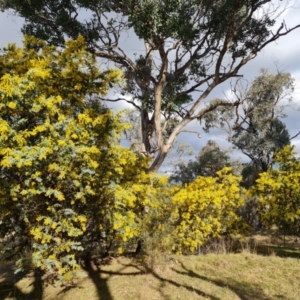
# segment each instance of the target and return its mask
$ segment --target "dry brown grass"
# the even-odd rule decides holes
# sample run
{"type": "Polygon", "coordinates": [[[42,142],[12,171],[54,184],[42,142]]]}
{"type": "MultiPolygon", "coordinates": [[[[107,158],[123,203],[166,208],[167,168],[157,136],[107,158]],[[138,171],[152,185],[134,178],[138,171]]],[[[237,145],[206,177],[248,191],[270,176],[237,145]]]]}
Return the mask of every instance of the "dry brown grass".
{"type": "Polygon", "coordinates": [[[0,299],[32,300],[36,299],[57,300],[90,300],[94,299],[109,300],[136,300],[140,299],[147,300],[179,299],[190,300],[196,299],[229,300],[241,299],[246,300],[269,300],[274,299],[299,300],[300,290],[300,260],[293,258],[282,258],[275,256],[263,256],[247,253],[218,255],[212,254],[197,256],[173,257],[164,263],[157,265],[151,269],[136,259],[121,257],[104,262],[95,260],[91,265],[87,266],[74,286],[68,288],[48,286],[41,286],[38,281],[33,283],[35,277],[29,274],[22,279],[14,278],[17,282],[14,287],[9,283],[12,279],[7,266],[7,270],[0,273],[0,299]]]}

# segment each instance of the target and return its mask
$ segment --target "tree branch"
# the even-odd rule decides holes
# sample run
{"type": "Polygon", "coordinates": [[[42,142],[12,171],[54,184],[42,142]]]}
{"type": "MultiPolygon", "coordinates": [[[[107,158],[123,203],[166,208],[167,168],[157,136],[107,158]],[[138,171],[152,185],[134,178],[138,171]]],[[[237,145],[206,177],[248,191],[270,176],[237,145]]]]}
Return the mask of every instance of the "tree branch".
{"type": "Polygon", "coordinates": [[[134,101],[126,99],[127,98],[121,98],[121,97],[113,99],[109,99],[104,97],[97,96],[96,99],[109,102],[113,102],[126,101],[126,102],[131,104],[132,105],[140,111],[141,110],[140,106],[139,106],[135,103],[134,102],[134,101]]]}
{"type": "Polygon", "coordinates": [[[195,131],[186,130],[182,130],[178,133],[191,133],[196,134],[198,138],[201,138],[201,134],[199,132],[195,131]]]}
{"type": "Polygon", "coordinates": [[[290,141],[295,138],[300,134],[300,130],[298,133],[289,139],[290,141]]]}

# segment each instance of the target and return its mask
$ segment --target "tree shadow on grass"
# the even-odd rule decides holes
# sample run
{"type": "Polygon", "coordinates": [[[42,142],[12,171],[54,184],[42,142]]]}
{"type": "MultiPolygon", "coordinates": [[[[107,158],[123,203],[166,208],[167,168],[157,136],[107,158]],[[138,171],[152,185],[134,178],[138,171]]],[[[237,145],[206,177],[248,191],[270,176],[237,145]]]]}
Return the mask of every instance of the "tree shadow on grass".
{"type": "Polygon", "coordinates": [[[198,295],[202,297],[205,297],[212,300],[223,300],[219,298],[209,294],[201,290],[185,284],[179,283],[174,280],[167,278],[163,277],[160,275],[152,268],[145,266],[138,265],[138,264],[131,263],[129,264],[122,264],[127,267],[131,266],[141,270],[142,273],[143,269],[145,273],[145,271],[149,274],[150,274],[155,278],[159,280],[161,284],[161,286],[158,290],[162,296],[166,299],[170,299],[169,298],[166,294],[165,296],[164,293],[162,289],[167,283],[177,287],[179,288],[183,288],[198,295]]]}
{"type": "MultiPolygon", "coordinates": [[[[212,278],[205,276],[199,274],[189,269],[183,264],[181,262],[181,268],[185,271],[180,271],[174,268],[173,267],[173,271],[179,274],[188,276],[193,278],[197,278],[208,282],[216,285],[222,288],[227,288],[235,294],[242,300],[271,300],[273,299],[264,294],[264,292],[261,287],[257,284],[240,280],[240,281],[230,278],[218,279],[212,278]]],[[[277,295],[278,298],[288,300],[282,295],[277,295]]]]}
{"type": "Polygon", "coordinates": [[[93,282],[97,290],[98,295],[99,299],[104,299],[111,300],[113,299],[110,291],[108,285],[108,279],[110,278],[102,278],[101,275],[101,265],[107,265],[111,263],[111,258],[106,258],[108,259],[100,261],[96,261],[96,259],[90,259],[86,258],[82,264],[82,268],[86,271],[89,277],[93,282]]]}
{"type": "MultiPolygon", "coordinates": [[[[93,283],[96,288],[99,299],[113,300],[109,287],[108,283],[109,279],[113,276],[135,276],[140,275],[145,273],[137,268],[137,272],[130,272],[122,273],[128,266],[126,265],[122,268],[117,271],[110,271],[101,269],[101,266],[108,265],[112,262],[113,258],[111,257],[102,258],[96,257],[92,257],[94,258],[89,258],[84,260],[82,264],[82,268],[87,272],[89,278],[93,283]]],[[[66,293],[69,288],[63,290],[60,294],[66,293]]],[[[73,287],[77,287],[76,285],[73,287]]]]}
{"type": "MultiPolygon", "coordinates": [[[[0,299],[29,300],[42,300],[43,298],[45,282],[43,280],[43,274],[40,272],[36,272],[32,275],[27,273],[14,274],[14,267],[12,263],[4,268],[0,268],[0,299]],[[26,277],[30,278],[30,283],[23,285],[22,290],[15,284],[26,277]],[[30,289],[29,293],[24,292],[23,290],[30,289]]],[[[113,298],[108,283],[109,279],[113,276],[135,276],[145,274],[145,271],[136,268],[137,272],[123,272],[129,266],[124,266],[116,271],[110,271],[102,269],[102,266],[110,264],[113,258],[109,257],[105,258],[94,257],[86,259],[82,264],[82,269],[86,271],[90,280],[91,280],[96,288],[99,300],[113,300],[113,298]]],[[[62,289],[57,295],[57,299],[64,299],[65,294],[70,290],[74,288],[80,288],[77,282],[62,289]]]]}
{"type": "Polygon", "coordinates": [[[266,256],[275,255],[280,257],[285,258],[287,257],[300,259],[300,250],[290,247],[284,247],[269,245],[258,245],[256,248],[256,252],[258,255],[262,255],[266,256]]]}
{"type": "Polygon", "coordinates": [[[14,274],[14,264],[8,264],[4,266],[1,266],[0,271],[1,275],[0,288],[0,299],[4,299],[27,300],[41,300],[43,297],[43,283],[42,276],[43,278],[43,273],[39,271],[36,271],[31,274],[26,272],[14,274]],[[17,282],[26,277],[31,278],[30,283],[25,283],[28,285],[23,287],[26,289],[29,288],[30,292],[26,293],[16,285],[17,282]]]}
{"type": "MultiPolygon", "coordinates": [[[[138,276],[146,273],[150,274],[160,282],[159,286],[157,289],[163,299],[169,299],[169,296],[164,293],[164,288],[167,283],[178,288],[183,288],[202,297],[205,297],[212,300],[222,300],[222,299],[203,291],[198,287],[196,288],[191,285],[178,282],[170,278],[167,278],[159,274],[153,269],[136,262],[124,263],[126,262],[118,262],[123,266],[116,271],[106,270],[102,267],[111,263],[112,258],[100,259],[95,257],[90,259],[86,259],[82,266],[87,273],[89,278],[93,283],[97,291],[98,299],[113,300],[113,297],[109,287],[108,281],[114,276],[138,276]],[[133,268],[137,271],[123,272],[129,267],[133,268]]],[[[213,278],[199,274],[189,269],[188,269],[182,262],[180,270],[176,268],[172,268],[173,271],[181,275],[188,276],[192,278],[197,278],[203,281],[206,281],[219,287],[228,289],[236,295],[242,300],[271,300],[263,291],[259,285],[230,278],[223,278],[219,279],[213,278]]],[[[12,271],[8,270],[0,274],[4,281],[0,282],[0,299],[5,299],[10,298],[18,300],[43,300],[43,285],[42,274],[37,271],[34,275],[33,287],[30,293],[26,293],[13,284],[28,275],[26,274],[18,274],[15,278],[14,283],[10,278],[12,271]]],[[[57,299],[64,299],[65,294],[72,288],[78,288],[78,283],[73,286],[67,287],[60,292],[57,299]]],[[[277,295],[277,299],[283,299],[288,300],[282,295],[277,295]]]]}

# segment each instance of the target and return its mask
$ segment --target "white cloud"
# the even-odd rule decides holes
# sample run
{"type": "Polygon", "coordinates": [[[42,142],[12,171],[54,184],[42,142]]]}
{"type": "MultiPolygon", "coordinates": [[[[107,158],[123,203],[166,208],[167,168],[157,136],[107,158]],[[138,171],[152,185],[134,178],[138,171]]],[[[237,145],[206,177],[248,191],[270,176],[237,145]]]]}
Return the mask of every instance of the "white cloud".
{"type": "Polygon", "coordinates": [[[23,35],[20,30],[24,21],[20,18],[15,16],[11,13],[6,13],[0,12],[0,48],[4,47],[5,46],[10,43],[16,43],[21,46],[21,41],[23,37],[23,35]]]}

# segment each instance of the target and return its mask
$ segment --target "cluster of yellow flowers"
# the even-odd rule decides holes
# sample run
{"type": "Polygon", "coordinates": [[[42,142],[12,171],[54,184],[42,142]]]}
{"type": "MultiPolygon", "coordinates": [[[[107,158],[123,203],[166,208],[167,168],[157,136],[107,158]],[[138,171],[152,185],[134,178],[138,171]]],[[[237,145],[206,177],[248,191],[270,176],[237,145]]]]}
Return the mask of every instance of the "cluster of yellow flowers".
{"type": "MultiPolygon", "coordinates": [[[[66,44],[65,50],[61,51],[31,37],[25,37],[24,48],[18,48],[14,45],[9,45],[0,57],[0,154],[1,180],[0,188],[2,197],[0,202],[1,220],[10,224],[12,219],[18,220],[24,229],[21,235],[26,235],[33,240],[32,264],[36,267],[41,267],[63,274],[67,279],[78,266],[69,256],[82,250],[82,239],[87,229],[88,211],[94,207],[100,211],[102,198],[95,199],[102,186],[101,176],[106,167],[108,171],[114,168],[113,164],[118,164],[119,149],[114,151],[115,140],[113,136],[122,131],[123,127],[112,113],[96,104],[86,100],[86,95],[92,94],[107,93],[110,83],[117,83],[122,81],[121,71],[111,70],[102,73],[97,67],[95,58],[85,51],[81,37],[66,44]]],[[[105,179],[112,180],[113,173],[105,179]]]]}
{"type": "Polygon", "coordinates": [[[300,161],[296,157],[296,153],[293,146],[288,145],[276,154],[274,158],[275,168],[264,173],[262,173],[257,181],[257,185],[250,191],[252,195],[258,195],[260,204],[260,209],[261,219],[265,226],[269,226],[276,225],[286,233],[295,234],[300,234],[300,228],[300,161]]]}

